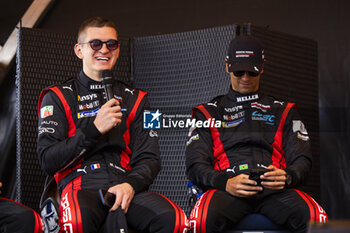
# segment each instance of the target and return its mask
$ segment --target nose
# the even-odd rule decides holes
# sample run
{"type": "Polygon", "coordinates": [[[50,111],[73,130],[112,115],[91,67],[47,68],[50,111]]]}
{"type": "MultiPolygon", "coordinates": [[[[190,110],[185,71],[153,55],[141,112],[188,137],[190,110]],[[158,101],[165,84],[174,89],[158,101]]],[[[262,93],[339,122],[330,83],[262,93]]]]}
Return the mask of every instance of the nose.
{"type": "Polygon", "coordinates": [[[106,43],[103,43],[101,48],[100,51],[100,52],[105,53],[109,52],[109,48],[108,50],[107,45],[106,43]]]}

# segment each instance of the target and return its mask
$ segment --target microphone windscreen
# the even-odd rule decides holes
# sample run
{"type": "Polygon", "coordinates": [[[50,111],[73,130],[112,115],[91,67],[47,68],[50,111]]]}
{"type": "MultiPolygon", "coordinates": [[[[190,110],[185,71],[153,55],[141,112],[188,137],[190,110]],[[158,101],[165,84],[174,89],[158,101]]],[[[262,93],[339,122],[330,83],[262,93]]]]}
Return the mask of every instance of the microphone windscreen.
{"type": "Polygon", "coordinates": [[[101,74],[102,84],[106,85],[113,84],[113,82],[112,71],[110,70],[103,70],[101,74]]]}

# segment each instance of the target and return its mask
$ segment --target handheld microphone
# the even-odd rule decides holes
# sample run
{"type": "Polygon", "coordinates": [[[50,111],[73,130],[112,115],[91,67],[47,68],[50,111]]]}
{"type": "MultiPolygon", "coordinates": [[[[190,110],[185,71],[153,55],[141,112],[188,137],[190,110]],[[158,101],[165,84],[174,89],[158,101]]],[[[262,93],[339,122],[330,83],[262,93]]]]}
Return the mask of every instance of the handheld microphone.
{"type": "Polygon", "coordinates": [[[103,70],[101,76],[103,86],[104,84],[104,88],[106,95],[107,101],[108,101],[113,98],[114,98],[113,87],[113,79],[111,70],[103,70]]]}
{"type": "MultiPolygon", "coordinates": [[[[103,70],[101,74],[101,76],[102,84],[104,85],[104,89],[106,94],[107,101],[108,101],[113,98],[114,98],[113,85],[114,80],[112,75],[112,71],[110,70],[103,70]]],[[[126,108],[121,108],[122,113],[126,111],[126,108]]],[[[122,107],[122,103],[121,102],[122,100],[117,98],[119,101],[121,107],[122,107]]]]}

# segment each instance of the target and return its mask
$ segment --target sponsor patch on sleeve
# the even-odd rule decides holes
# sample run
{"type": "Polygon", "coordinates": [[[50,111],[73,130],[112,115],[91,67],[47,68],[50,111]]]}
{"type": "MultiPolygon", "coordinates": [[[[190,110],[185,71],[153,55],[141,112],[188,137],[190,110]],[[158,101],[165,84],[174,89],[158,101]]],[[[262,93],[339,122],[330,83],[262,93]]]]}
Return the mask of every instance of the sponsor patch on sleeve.
{"type": "Polygon", "coordinates": [[[158,137],[158,135],[157,131],[156,131],[152,129],[149,131],[149,136],[152,137],[158,137]]]}
{"type": "Polygon", "coordinates": [[[298,120],[293,120],[293,132],[297,134],[297,138],[302,139],[300,140],[308,141],[309,139],[308,133],[302,121],[298,120]]]}
{"type": "Polygon", "coordinates": [[[186,142],[186,146],[190,145],[193,141],[198,140],[199,140],[199,134],[197,134],[193,136],[186,142]]]}
{"type": "Polygon", "coordinates": [[[192,126],[189,131],[188,136],[189,137],[191,137],[193,132],[196,128],[195,126],[192,126]]]}
{"type": "Polygon", "coordinates": [[[49,105],[42,107],[40,111],[40,114],[41,118],[45,118],[49,116],[53,115],[53,107],[52,105],[49,105]]]}

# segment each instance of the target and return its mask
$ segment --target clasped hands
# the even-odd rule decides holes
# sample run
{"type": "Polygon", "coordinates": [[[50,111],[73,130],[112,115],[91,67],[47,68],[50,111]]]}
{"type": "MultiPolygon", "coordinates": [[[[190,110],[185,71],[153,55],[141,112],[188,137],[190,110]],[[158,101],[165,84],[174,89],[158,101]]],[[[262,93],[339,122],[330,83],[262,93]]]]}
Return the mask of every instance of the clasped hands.
{"type": "Polygon", "coordinates": [[[231,178],[227,180],[226,187],[226,191],[234,196],[241,197],[249,197],[255,195],[259,192],[263,190],[263,188],[271,189],[276,190],[280,190],[284,188],[286,184],[286,174],[285,170],[279,169],[272,165],[266,167],[268,171],[259,177],[262,179],[261,185],[264,187],[257,186],[257,182],[249,179],[249,175],[245,174],[241,174],[231,178]]]}

